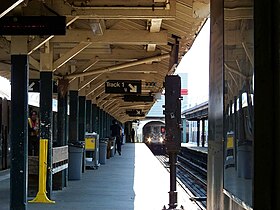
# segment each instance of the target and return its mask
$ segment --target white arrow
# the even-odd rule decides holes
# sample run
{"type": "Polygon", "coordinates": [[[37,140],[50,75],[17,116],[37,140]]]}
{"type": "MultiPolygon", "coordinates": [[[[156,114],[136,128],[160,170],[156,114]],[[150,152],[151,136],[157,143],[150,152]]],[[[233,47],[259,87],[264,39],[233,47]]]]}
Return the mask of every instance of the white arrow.
{"type": "Polygon", "coordinates": [[[136,94],[137,90],[137,85],[134,86],[130,84],[128,85],[130,88],[130,92],[135,92],[136,94]]]}
{"type": "Polygon", "coordinates": [[[35,84],[35,82],[32,82],[28,87],[28,91],[33,91],[33,87],[35,84]]]}

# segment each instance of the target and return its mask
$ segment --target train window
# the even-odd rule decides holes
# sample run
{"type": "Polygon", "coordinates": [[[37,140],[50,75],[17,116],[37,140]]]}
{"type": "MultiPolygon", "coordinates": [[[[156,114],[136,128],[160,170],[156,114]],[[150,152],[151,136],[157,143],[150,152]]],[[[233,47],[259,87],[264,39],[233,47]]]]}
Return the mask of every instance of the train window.
{"type": "Polygon", "coordinates": [[[253,130],[254,126],[254,105],[253,101],[254,95],[254,53],[254,33],[253,4],[254,0],[246,0],[248,1],[238,0],[234,1],[230,0],[224,0],[224,78],[225,90],[223,95],[224,105],[227,109],[224,113],[225,124],[224,125],[224,142],[223,146],[224,156],[223,160],[224,166],[223,175],[224,192],[232,197],[238,203],[244,206],[253,207],[252,199],[253,195],[252,182],[253,178],[253,150],[254,134],[253,130]],[[242,15],[242,8],[246,7],[249,10],[246,17],[242,15]]]}
{"type": "Polygon", "coordinates": [[[248,105],[247,97],[247,93],[245,92],[243,93],[242,94],[242,108],[249,106],[248,105]]]}

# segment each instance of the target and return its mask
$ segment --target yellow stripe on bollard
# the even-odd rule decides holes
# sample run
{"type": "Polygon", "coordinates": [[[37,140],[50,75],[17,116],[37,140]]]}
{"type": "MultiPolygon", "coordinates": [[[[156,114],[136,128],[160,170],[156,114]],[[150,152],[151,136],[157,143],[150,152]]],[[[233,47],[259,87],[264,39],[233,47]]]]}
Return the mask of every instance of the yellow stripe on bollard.
{"type": "Polygon", "coordinates": [[[52,201],[47,197],[46,192],[47,192],[46,189],[47,171],[47,153],[48,143],[48,139],[40,139],[39,164],[39,189],[37,194],[35,198],[28,202],[35,203],[55,203],[55,201],[52,201]]]}

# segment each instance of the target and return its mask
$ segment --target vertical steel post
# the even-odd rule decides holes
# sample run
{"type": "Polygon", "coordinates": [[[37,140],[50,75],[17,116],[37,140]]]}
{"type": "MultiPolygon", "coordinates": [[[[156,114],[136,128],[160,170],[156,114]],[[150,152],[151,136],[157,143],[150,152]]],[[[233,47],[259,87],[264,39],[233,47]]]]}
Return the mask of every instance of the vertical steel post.
{"type": "Polygon", "coordinates": [[[92,119],[93,131],[99,134],[100,134],[98,131],[98,116],[99,118],[98,114],[98,110],[96,104],[92,104],[92,119]]]}
{"type": "Polygon", "coordinates": [[[27,152],[28,144],[28,129],[27,131],[28,123],[27,125],[28,117],[28,73],[29,65],[28,58],[27,54],[25,55],[11,55],[11,61],[12,65],[11,66],[11,158],[10,181],[10,210],[26,210],[27,204],[27,178],[28,174],[27,167],[28,162],[27,160],[28,156],[27,152]]]}
{"type": "Polygon", "coordinates": [[[197,147],[199,147],[200,143],[200,119],[198,119],[197,122],[197,147]]]}
{"type": "Polygon", "coordinates": [[[201,139],[202,143],[202,147],[206,146],[205,145],[205,119],[202,119],[202,141],[201,139]]]}
{"type": "Polygon", "coordinates": [[[48,196],[51,200],[52,194],[52,170],[51,172],[52,164],[52,127],[53,123],[52,102],[52,95],[53,89],[52,72],[47,71],[49,72],[41,72],[40,75],[40,140],[42,139],[46,139],[48,140],[47,157],[47,184],[46,188],[47,190],[48,196]]]}
{"type": "MultiPolygon", "coordinates": [[[[58,81],[58,103],[57,122],[57,129],[58,131],[57,136],[57,140],[58,146],[63,146],[68,144],[67,135],[67,130],[68,126],[67,115],[68,89],[69,81],[64,79],[62,79],[58,81]]],[[[62,172],[61,170],[61,187],[63,187],[67,186],[67,170],[63,170],[62,172]]]]}
{"type": "Polygon", "coordinates": [[[69,125],[69,142],[74,143],[78,141],[78,111],[79,107],[78,100],[78,91],[72,90],[69,91],[70,100],[69,104],[70,108],[69,125]]]}
{"type": "Polygon", "coordinates": [[[176,182],[176,165],[177,153],[175,152],[169,152],[169,156],[170,172],[170,184],[169,201],[169,209],[175,209],[177,206],[177,199],[176,182]]]}
{"type": "MultiPolygon", "coordinates": [[[[47,146],[48,144],[47,151],[47,161],[46,173],[47,180],[46,189],[50,199],[52,195],[52,152],[53,143],[52,145],[53,137],[53,120],[52,105],[53,83],[52,77],[53,73],[52,71],[53,57],[53,45],[48,42],[44,44],[44,50],[40,51],[40,142],[42,138],[48,141],[47,146]]],[[[39,178],[43,178],[40,175],[39,178]]],[[[42,151],[40,147],[40,152],[42,151]]]]}
{"type": "Polygon", "coordinates": [[[28,86],[29,76],[28,72],[29,68],[29,64],[27,52],[27,37],[23,36],[12,36],[11,39],[11,98],[11,154],[10,185],[10,210],[25,210],[27,202],[27,193],[28,161],[27,162],[28,154],[28,129],[27,131],[28,126],[27,122],[28,116],[28,86]]]}
{"type": "Polygon", "coordinates": [[[58,129],[57,140],[58,146],[62,146],[66,145],[66,126],[67,108],[67,100],[68,94],[67,96],[68,91],[67,90],[68,80],[59,80],[58,83],[58,104],[57,123],[58,129]]]}
{"type": "Polygon", "coordinates": [[[93,132],[92,123],[92,104],[91,100],[86,100],[86,131],[89,132],[93,132]]]}
{"type": "Polygon", "coordinates": [[[78,110],[79,116],[79,122],[78,137],[79,141],[84,141],[85,134],[86,116],[86,97],[84,96],[80,96],[78,97],[79,99],[79,112],[78,110]]]}

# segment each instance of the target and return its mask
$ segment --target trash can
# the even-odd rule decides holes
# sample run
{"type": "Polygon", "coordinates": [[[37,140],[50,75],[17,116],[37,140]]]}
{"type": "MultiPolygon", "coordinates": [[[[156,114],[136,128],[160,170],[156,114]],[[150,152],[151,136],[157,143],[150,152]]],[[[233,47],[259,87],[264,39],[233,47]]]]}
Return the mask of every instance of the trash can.
{"type": "Polygon", "coordinates": [[[84,145],[80,142],[76,142],[74,143],[69,143],[68,146],[69,155],[68,174],[68,179],[71,180],[80,180],[82,175],[83,156],[84,154],[84,145]]]}
{"type": "Polygon", "coordinates": [[[86,132],[85,135],[85,143],[86,161],[86,166],[92,168],[98,168],[99,164],[99,136],[98,134],[94,132],[90,133],[86,132]]]}
{"type": "Polygon", "coordinates": [[[105,141],[100,140],[99,145],[99,160],[100,164],[104,165],[105,163],[106,165],[107,148],[107,142],[105,141]]]}
{"type": "Polygon", "coordinates": [[[116,146],[116,137],[112,137],[112,139],[111,137],[109,141],[111,142],[110,153],[110,157],[114,157],[116,146]]]}

